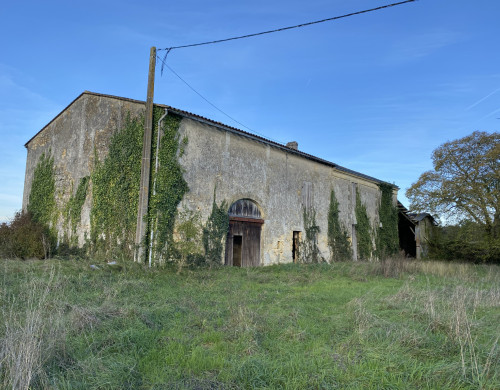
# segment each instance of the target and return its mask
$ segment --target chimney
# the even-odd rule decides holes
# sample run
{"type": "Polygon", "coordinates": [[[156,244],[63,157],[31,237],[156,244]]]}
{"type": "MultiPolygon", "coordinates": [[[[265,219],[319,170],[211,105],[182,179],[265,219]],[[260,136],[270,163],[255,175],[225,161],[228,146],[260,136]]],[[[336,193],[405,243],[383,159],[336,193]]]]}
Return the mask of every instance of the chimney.
{"type": "Polygon", "coordinates": [[[286,148],[287,147],[294,150],[298,150],[298,143],[295,141],[291,141],[286,144],[286,148]]]}

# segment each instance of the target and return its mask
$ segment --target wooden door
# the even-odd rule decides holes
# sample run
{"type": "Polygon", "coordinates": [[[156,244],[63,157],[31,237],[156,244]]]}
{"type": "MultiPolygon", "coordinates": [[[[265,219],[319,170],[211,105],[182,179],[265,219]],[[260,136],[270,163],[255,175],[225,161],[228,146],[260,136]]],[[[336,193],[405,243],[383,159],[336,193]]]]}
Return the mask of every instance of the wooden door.
{"type": "Polygon", "coordinates": [[[225,261],[225,265],[245,267],[259,266],[261,264],[260,257],[260,248],[261,228],[264,221],[262,218],[260,210],[256,203],[250,199],[240,199],[232,204],[228,211],[229,219],[229,229],[226,242],[225,261]]]}
{"type": "Polygon", "coordinates": [[[226,249],[225,264],[231,266],[252,267],[260,265],[260,254],[261,222],[239,221],[232,218],[231,217],[230,222],[229,230],[226,242],[226,249]]]}

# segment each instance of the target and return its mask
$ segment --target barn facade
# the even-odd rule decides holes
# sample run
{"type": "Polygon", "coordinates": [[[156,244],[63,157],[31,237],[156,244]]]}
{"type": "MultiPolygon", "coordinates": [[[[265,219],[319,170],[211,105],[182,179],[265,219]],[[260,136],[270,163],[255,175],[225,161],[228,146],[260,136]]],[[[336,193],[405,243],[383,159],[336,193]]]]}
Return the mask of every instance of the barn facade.
{"type": "MultiPolygon", "coordinates": [[[[179,213],[186,210],[198,215],[202,225],[208,221],[215,205],[224,205],[229,223],[220,261],[233,266],[256,266],[297,261],[305,240],[309,239],[317,250],[318,257],[327,261],[335,260],[328,234],[332,216],[332,193],[338,205],[335,216],[349,244],[352,258],[359,259],[359,224],[357,211],[361,205],[366,214],[371,234],[371,258],[376,257],[378,232],[383,228],[380,215],[383,185],[391,187],[391,202],[395,209],[398,188],[375,178],[351,170],[300,151],[295,142],[283,145],[188,112],[164,105],[155,104],[155,109],[162,112],[158,125],[157,149],[162,141],[163,133],[161,121],[173,116],[178,120],[176,140],[180,146],[176,154],[186,189],[176,206],[179,213]],[[312,224],[314,237],[307,234],[312,224]]],[[[83,246],[93,233],[93,209],[97,195],[93,176],[96,166],[108,156],[113,138],[122,129],[129,118],[141,117],[145,109],[145,102],[85,91],[66,107],[63,111],[26,143],[27,160],[23,201],[23,209],[28,210],[34,177],[41,160],[50,156],[54,170],[54,186],[55,212],[50,222],[60,241],[69,238],[75,245],[83,246]],[[65,214],[79,190],[79,184],[87,177],[88,189],[82,198],[78,219],[68,223],[65,214]]],[[[159,164],[153,160],[152,169],[166,170],[168,166],[159,164]]],[[[173,232],[174,240],[183,238],[178,234],[175,221],[173,232]]],[[[97,236],[106,240],[106,231],[97,236]]],[[[152,233],[158,226],[151,224],[152,233]]]]}

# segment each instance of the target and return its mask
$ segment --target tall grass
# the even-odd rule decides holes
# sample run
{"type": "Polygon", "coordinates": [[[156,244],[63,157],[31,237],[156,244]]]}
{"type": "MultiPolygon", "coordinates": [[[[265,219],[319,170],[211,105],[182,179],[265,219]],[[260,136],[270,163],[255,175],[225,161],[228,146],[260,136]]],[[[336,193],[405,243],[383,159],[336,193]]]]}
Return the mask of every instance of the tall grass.
{"type": "Polygon", "coordinates": [[[99,270],[90,269],[90,263],[59,260],[40,262],[4,261],[0,289],[2,324],[0,328],[0,387],[8,389],[48,388],[52,389],[151,388],[191,389],[316,388],[375,389],[386,388],[461,389],[500,389],[499,343],[500,301],[500,272],[497,266],[458,265],[390,259],[381,263],[344,263],[309,265],[287,265],[247,269],[223,268],[215,270],[197,269],[148,270],[130,266],[111,268],[99,263],[99,270]]]}
{"type": "Polygon", "coordinates": [[[419,316],[426,327],[425,333],[440,333],[447,337],[452,344],[459,348],[459,360],[462,377],[479,388],[487,387],[493,383],[500,384],[499,379],[498,364],[500,360],[499,335],[498,323],[487,321],[489,311],[496,312],[500,309],[500,274],[497,267],[486,267],[467,264],[453,264],[442,262],[405,262],[402,267],[419,273],[425,277],[425,287],[420,286],[414,277],[409,277],[403,287],[394,295],[387,298],[390,303],[396,303],[403,313],[409,312],[414,316],[419,316]],[[430,283],[431,276],[439,276],[441,284],[430,283]]]}
{"type": "Polygon", "coordinates": [[[51,294],[57,276],[53,267],[45,278],[34,278],[30,280],[23,287],[23,291],[17,295],[10,292],[5,284],[2,287],[2,298],[1,312],[3,320],[3,327],[0,340],[0,382],[3,388],[22,389],[27,389],[35,383],[43,387],[47,380],[43,367],[53,357],[56,352],[64,343],[64,329],[61,322],[62,316],[56,300],[51,294]]]}

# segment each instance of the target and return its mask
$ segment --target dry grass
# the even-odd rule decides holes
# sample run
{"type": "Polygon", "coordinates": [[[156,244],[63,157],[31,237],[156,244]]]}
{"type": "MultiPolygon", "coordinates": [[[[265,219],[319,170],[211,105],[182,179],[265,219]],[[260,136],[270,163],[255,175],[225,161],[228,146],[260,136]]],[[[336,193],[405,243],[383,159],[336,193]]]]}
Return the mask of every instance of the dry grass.
{"type": "Polygon", "coordinates": [[[53,268],[46,279],[32,279],[26,287],[23,295],[17,297],[9,296],[7,291],[3,291],[1,312],[4,320],[3,336],[0,340],[0,382],[3,388],[22,389],[28,389],[36,382],[39,387],[44,387],[45,379],[43,367],[54,355],[55,351],[61,348],[65,337],[62,322],[62,313],[55,305],[54,298],[50,293],[56,277],[53,268]],[[18,306],[26,309],[20,312],[18,306]]]}
{"type": "Polygon", "coordinates": [[[460,365],[462,377],[482,388],[487,384],[491,384],[493,371],[497,373],[500,358],[499,339],[498,333],[488,340],[480,340],[483,332],[481,318],[477,312],[500,308],[500,283],[498,269],[492,268],[484,275],[478,275],[474,265],[424,262],[414,262],[414,270],[425,275],[427,282],[425,287],[417,286],[415,278],[410,276],[399,291],[386,299],[391,307],[401,309],[405,315],[409,315],[425,323],[427,332],[433,333],[440,332],[445,334],[459,349],[460,365]],[[428,280],[433,276],[439,276],[444,282],[438,288],[428,280]]]}

